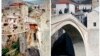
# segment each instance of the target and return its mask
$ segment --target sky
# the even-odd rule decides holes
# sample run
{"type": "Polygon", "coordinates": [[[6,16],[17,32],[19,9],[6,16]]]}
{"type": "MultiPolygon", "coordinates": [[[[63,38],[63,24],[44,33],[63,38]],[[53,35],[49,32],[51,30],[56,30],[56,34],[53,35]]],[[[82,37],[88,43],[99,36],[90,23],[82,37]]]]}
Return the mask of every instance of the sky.
{"type": "Polygon", "coordinates": [[[33,3],[32,2],[35,4],[36,2],[36,4],[40,4],[43,3],[44,0],[22,0],[25,1],[33,3]]]}
{"type": "MultiPolygon", "coordinates": [[[[47,1],[50,1],[48,0],[18,0],[19,1],[25,1],[30,2],[36,4],[41,4],[47,1]]],[[[2,7],[8,6],[10,4],[15,1],[17,0],[15,0],[2,0],[2,7]]]]}
{"type": "Polygon", "coordinates": [[[25,1],[38,1],[36,0],[22,0],[25,1]]]}
{"type": "Polygon", "coordinates": [[[25,1],[29,1],[27,2],[31,1],[40,2],[44,0],[22,0],[25,1]]]}

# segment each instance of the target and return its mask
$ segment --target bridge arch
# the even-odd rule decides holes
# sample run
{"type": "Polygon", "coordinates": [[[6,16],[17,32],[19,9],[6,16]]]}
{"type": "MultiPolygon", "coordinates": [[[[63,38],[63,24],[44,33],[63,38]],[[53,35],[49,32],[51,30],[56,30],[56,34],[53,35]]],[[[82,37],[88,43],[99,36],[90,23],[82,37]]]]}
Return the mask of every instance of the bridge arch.
{"type": "MultiPolygon", "coordinates": [[[[81,28],[79,24],[76,24],[78,23],[73,20],[64,20],[58,23],[56,23],[56,25],[52,27],[52,34],[50,35],[54,36],[52,35],[58,31],[58,30],[62,28],[66,31],[67,30],[63,27],[69,26],[67,25],[70,25],[76,29],[78,31],[82,38],[84,44],[85,50],[85,54],[86,52],[86,39],[85,41],[86,34],[85,36],[86,32],[84,28],[83,30],[82,26],[81,28]],[[53,29],[54,28],[56,29],[53,29]]],[[[52,25],[53,25],[53,24],[52,23],[52,25]]]]}
{"type": "Polygon", "coordinates": [[[53,28],[56,28],[52,30],[52,34],[50,35],[52,35],[57,31],[64,26],[69,24],[73,26],[79,31],[81,35],[83,40],[84,40],[85,36],[84,37],[84,32],[83,31],[85,30],[81,29],[81,28],[78,24],[73,21],[69,21],[71,20],[67,21],[69,20],[65,21],[64,21],[58,24],[53,28]]]}

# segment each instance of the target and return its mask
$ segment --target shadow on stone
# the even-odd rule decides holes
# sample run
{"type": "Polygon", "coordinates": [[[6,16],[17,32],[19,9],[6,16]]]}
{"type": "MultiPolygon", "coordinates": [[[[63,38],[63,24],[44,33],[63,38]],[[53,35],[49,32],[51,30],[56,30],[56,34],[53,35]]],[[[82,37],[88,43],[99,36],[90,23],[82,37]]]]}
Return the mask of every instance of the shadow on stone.
{"type": "Polygon", "coordinates": [[[40,56],[39,50],[36,48],[32,47],[28,49],[29,55],[30,56],[40,56]]]}
{"type": "Polygon", "coordinates": [[[73,44],[70,36],[66,33],[65,32],[62,36],[60,36],[58,40],[55,40],[57,41],[53,44],[52,51],[51,52],[52,56],[75,56],[73,44]]]}

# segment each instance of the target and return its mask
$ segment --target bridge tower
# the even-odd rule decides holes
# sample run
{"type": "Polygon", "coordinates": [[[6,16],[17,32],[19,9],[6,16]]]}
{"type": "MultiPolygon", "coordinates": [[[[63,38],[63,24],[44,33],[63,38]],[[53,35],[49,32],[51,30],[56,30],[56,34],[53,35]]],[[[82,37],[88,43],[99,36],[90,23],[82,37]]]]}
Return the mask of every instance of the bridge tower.
{"type": "Polygon", "coordinates": [[[88,36],[88,52],[87,56],[99,56],[99,6],[98,8],[99,4],[99,0],[92,0],[92,5],[93,11],[92,12],[88,14],[87,18],[87,22],[88,36]]]}
{"type": "MultiPolygon", "coordinates": [[[[88,38],[87,36],[88,40],[87,42],[88,44],[88,51],[87,56],[99,56],[99,9],[98,11],[99,8],[99,7],[95,9],[93,9],[93,11],[88,14],[87,17],[87,24],[88,34],[88,38]]],[[[95,7],[94,5],[93,8],[95,7]]]]}

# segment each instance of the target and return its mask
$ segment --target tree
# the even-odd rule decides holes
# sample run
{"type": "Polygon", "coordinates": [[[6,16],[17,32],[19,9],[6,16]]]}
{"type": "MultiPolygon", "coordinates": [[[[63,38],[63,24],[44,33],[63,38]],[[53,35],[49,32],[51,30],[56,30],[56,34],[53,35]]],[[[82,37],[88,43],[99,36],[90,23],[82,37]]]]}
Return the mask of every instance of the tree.
{"type": "Polygon", "coordinates": [[[9,50],[8,48],[3,48],[2,51],[2,56],[6,56],[6,53],[10,51],[9,50]]]}

